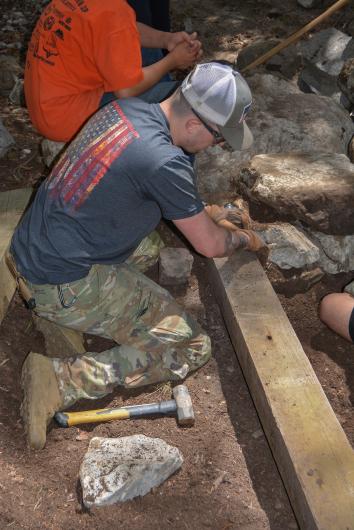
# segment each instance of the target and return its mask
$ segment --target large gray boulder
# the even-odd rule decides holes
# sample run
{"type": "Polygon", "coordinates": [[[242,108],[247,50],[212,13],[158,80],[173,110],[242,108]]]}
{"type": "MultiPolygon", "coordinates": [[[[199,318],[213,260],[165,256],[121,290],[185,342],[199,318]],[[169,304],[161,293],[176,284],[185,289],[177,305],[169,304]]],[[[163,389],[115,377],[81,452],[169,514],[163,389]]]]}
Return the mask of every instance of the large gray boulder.
{"type": "Polygon", "coordinates": [[[311,242],[304,232],[298,229],[294,226],[288,223],[273,223],[268,225],[259,233],[267,244],[269,251],[268,260],[282,269],[289,269],[294,268],[298,269],[313,266],[318,260],[320,255],[319,250],[315,244],[311,242]]]}
{"type": "Polygon", "coordinates": [[[200,177],[199,187],[202,194],[206,199],[215,194],[233,190],[239,178],[240,169],[247,164],[254,155],[261,153],[277,153],[293,151],[298,151],[310,153],[314,151],[324,151],[328,153],[337,153],[348,154],[348,145],[354,133],[354,125],[348,113],[343,108],[330,98],[302,93],[297,86],[285,80],[269,74],[264,75],[254,74],[247,80],[252,92],[254,103],[247,122],[254,134],[254,143],[250,150],[241,152],[231,152],[223,149],[219,146],[210,148],[198,156],[198,169],[200,177]]]}
{"type": "Polygon", "coordinates": [[[255,156],[247,168],[243,169],[241,173],[240,187],[242,191],[252,201],[261,203],[275,210],[278,219],[288,219],[299,220],[313,230],[333,235],[343,235],[354,234],[354,166],[345,155],[324,152],[267,154],[255,156]]]}
{"type": "Polygon", "coordinates": [[[107,438],[95,437],[90,442],[88,450],[80,467],[80,479],[83,492],[83,501],[86,507],[108,505],[129,500],[137,496],[143,496],[153,488],[159,485],[180,468],[183,462],[183,457],[177,448],[169,445],[161,439],[147,437],[142,434],[119,438],[107,438]]]}

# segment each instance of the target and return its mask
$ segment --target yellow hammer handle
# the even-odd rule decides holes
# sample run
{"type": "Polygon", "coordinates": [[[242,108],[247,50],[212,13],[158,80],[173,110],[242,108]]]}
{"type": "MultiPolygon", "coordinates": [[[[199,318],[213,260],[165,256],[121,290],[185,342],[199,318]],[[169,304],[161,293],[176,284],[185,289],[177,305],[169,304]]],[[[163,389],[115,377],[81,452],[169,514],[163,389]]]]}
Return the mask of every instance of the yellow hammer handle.
{"type": "Polygon", "coordinates": [[[122,408],[120,409],[100,409],[88,411],[79,412],[61,413],[61,415],[65,417],[68,427],[84,423],[94,423],[106,421],[110,421],[122,419],[129,419],[130,415],[127,409],[122,408]]]}

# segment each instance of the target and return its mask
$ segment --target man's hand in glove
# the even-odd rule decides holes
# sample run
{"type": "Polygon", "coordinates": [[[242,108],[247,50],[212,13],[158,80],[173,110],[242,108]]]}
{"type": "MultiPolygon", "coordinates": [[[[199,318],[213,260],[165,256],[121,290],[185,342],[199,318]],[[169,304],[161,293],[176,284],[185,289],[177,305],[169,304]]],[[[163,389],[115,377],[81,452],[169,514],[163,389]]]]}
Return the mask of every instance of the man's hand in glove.
{"type": "Polygon", "coordinates": [[[234,231],[239,237],[241,241],[246,241],[242,245],[241,243],[240,248],[244,248],[251,251],[256,252],[267,246],[262,239],[258,235],[255,231],[250,230],[240,229],[234,227],[234,231]]]}
{"type": "Polygon", "coordinates": [[[206,205],[205,210],[209,216],[215,223],[220,225],[226,228],[229,228],[229,224],[234,224],[247,229],[251,228],[252,221],[246,209],[242,208],[235,204],[231,208],[227,208],[222,206],[214,205],[206,205]]]}

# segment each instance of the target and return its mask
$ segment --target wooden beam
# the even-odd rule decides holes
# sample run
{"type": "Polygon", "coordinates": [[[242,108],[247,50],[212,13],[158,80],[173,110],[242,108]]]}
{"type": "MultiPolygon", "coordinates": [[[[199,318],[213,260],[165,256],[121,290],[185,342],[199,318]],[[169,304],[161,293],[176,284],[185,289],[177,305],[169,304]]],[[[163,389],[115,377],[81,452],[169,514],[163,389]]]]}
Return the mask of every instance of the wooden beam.
{"type": "Polygon", "coordinates": [[[257,258],[247,252],[240,252],[229,258],[209,260],[210,276],[233,344],[270,446],[287,490],[296,516],[302,529],[341,530],[354,530],[354,453],[328,401],[305,353],[270,283],[257,258]]]}
{"type": "Polygon", "coordinates": [[[5,254],[10,243],[14,231],[23,213],[29,202],[30,197],[33,191],[31,188],[24,188],[13,190],[0,193],[0,323],[2,322],[15,291],[16,287],[15,281],[8,269],[5,260],[5,254]]]}

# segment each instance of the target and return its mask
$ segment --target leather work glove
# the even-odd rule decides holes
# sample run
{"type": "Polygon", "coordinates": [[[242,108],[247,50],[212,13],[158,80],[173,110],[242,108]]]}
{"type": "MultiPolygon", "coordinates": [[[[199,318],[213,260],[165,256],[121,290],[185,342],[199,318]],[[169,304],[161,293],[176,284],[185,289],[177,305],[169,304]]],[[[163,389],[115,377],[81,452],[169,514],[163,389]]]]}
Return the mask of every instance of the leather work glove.
{"type": "Polygon", "coordinates": [[[267,246],[266,245],[265,243],[261,238],[255,231],[251,230],[239,229],[237,227],[235,231],[239,234],[244,234],[248,237],[249,241],[246,247],[245,248],[250,251],[257,252],[267,246]]]}
{"type": "Polygon", "coordinates": [[[247,210],[243,206],[242,199],[233,202],[231,208],[215,205],[206,205],[205,210],[214,222],[220,226],[229,230],[244,234],[248,236],[249,242],[245,248],[253,252],[257,252],[262,263],[266,263],[269,251],[267,245],[255,231],[250,229],[252,225],[252,221],[247,210]],[[236,225],[239,224],[244,227],[243,229],[236,225]]]}
{"type": "Polygon", "coordinates": [[[229,224],[237,225],[240,227],[248,229],[252,227],[252,222],[248,212],[245,208],[236,201],[232,202],[234,203],[229,203],[229,207],[214,205],[206,205],[205,209],[208,214],[215,223],[220,225],[226,228],[232,229],[229,224]]]}

